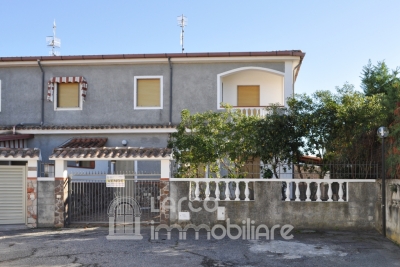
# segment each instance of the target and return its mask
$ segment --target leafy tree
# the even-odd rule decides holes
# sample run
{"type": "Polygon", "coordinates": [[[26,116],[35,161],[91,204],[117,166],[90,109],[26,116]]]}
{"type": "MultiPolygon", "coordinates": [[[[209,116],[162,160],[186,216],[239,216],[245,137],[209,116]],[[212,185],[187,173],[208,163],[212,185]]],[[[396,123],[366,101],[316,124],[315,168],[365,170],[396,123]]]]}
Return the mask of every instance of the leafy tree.
{"type": "Polygon", "coordinates": [[[400,81],[399,72],[400,70],[398,66],[396,69],[390,70],[384,61],[377,62],[377,65],[372,65],[370,60],[367,65],[363,67],[361,79],[361,88],[363,89],[366,96],[372,96],[378,94],[382,94],[382,101],[383,111],[386,115],[384,125],[389,125],[394,122],[394,117],[393,112],[397,106],[397,103],[400,102],[400,81]]]}
{"type": "Polygon", "coordinates": [[[228,105],[225,112],[216,112],[208,111],[203,113],[191,114],[187,109],[181,112],[182,121],[177,127],[177,132],[172,134],[169,143],[169,147],[173,148],[175,160],[178,166],[177,177],[200,177],[199,169],[209,166],[209,176],[220,177],[221,167],[227,171],[229,177],[244,177],[242,170],[247,161],[257,155],[255,131],[255,122],[258,118],[251,116],[248,117],[238,111],[233,111],[228,105]]]}

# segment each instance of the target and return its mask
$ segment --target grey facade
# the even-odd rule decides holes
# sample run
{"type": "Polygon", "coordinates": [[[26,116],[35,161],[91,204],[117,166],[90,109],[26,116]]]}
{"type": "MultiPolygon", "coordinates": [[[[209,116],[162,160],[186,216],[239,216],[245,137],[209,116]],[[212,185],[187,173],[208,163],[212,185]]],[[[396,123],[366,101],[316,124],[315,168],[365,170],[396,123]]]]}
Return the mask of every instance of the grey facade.
{"type": "Polygon", "coordinates": [[[180,111],[187,108],[194,113],[217,109],[218,81],[217,76],[222,73],[241,68],[262,68],[285,74],[285,88],[292,88],[304,55],[301,51],[275,51],[277,52],[178,54],[94,56],[41,57],[17,58],[0,58],[1,103],[0,120],[0,134],[10,134],[15,126],[15,133],[32,133],[36,136],[28,141],[27,147],[36,147],[41,149],[43,160],[47,160],[53,149],[70,138],[82,136],[87,137],[108,137],[107,146],[121,146],[121,140],[128,140],[128,146],[148,147],[165,147],[170,133],[173,129],[158,131],[154,130],[128,131],[74,131],[73,126],[89,126],[152,125],[175,125],[180,122],[180,111]],[[47,81],[54,77],[64,77],[66,76],[80,76],[86,79],[88,86],[86,100],[82,105],[82,110],[55,110],[54,103],[44,99],[43,108],[43,123],[42,120],[42,90],[47,97],[47,81]],[[163,105],[162,109],[134,109],[134,76],[162,76],[162,93],[163,105]],[[33,129],[27,126],[33,123],[55,128],[44,128],[40,126],[33,129]],[[66,132],[53,130],[68,126],[72,126],[66,132]],[[37,60],[44,69],[44,85],[42,81],[42,73],[37,60]]]}

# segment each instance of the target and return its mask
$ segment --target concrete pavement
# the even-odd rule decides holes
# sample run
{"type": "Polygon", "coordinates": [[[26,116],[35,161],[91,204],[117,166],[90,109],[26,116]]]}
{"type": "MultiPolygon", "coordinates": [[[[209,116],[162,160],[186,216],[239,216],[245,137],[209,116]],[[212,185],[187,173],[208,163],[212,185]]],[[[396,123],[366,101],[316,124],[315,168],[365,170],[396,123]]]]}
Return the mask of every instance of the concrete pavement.
{"type": "Polygon", "coordinates": [[[173,232],[171,240],[167,240],[166,232],[160,232],[159,240],[150,240],[150,227],[142,227],[143,240],[107,240],[108,228],[94,228],[46,229],[6,229],[0,227],[0,266],[400,266],[400,247],[383,237],[375,231],[350,232],[334,231],[293,231],[294,238],[287,241],[276,235],[275,240],[231,240],[227,238],[220,240],[206,240],[206,234],[201,232],[199,240],[194,240],[194,232],[188,233],[188,240],[178,240],[178,232],[173,232]]]}

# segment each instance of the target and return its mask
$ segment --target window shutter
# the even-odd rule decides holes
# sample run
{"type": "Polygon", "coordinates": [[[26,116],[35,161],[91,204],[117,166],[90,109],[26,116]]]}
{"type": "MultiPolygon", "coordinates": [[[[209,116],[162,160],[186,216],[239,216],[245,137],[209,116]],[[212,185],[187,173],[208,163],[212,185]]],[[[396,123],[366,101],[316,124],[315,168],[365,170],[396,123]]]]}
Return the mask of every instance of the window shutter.
{"type": "Polygon", "coordinates": [[[160,101],[160,79],[138,79],[137,82],[137,106],[140,107],[159,107],[161,106],[160,101]]]}
{"type": "Polygon", "coordinates": [[[238,86],[237,91],[237,106],[248,107],[255,107],[260,106],[260,93],[259,86],[238,86]]]}
{"type": "Polygon", "coordinates": [[[60,83],[58,84],[57,93],[57,106],[60,108],[64,108],[79,107],[79,83],[60,83]]]}

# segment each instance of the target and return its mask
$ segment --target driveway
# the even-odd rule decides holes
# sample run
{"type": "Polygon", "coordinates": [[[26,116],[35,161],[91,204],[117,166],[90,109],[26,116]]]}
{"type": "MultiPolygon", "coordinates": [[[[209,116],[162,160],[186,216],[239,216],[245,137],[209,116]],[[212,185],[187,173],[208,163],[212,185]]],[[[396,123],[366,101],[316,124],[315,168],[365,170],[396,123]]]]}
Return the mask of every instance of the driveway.
{"type": "Polygon", "coordinates": [[[294,238],[287,241],[276,235],[274,240],[231,240],[226,237],[221,240],[212,239],[208,240],[205,233],[200,232],[199,240],[195,240],[193,232],[188,234],[186,240],[178,240],[178,232],[173,232],[171,240],[167,240],[166,232],[160,232],[159,240],[150,240],[150,227],[141,227],[142,240],[107,240],[108,228],[32,229],[14,230],[0,228],[0,266],[151,266],[400,266],[400,247],[383,237],[375,231],[350,232],[344,231],[292,231],[294,238]]]}

